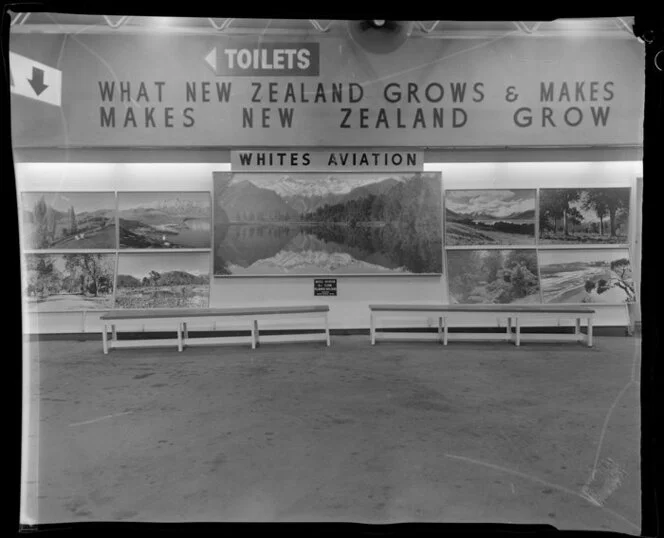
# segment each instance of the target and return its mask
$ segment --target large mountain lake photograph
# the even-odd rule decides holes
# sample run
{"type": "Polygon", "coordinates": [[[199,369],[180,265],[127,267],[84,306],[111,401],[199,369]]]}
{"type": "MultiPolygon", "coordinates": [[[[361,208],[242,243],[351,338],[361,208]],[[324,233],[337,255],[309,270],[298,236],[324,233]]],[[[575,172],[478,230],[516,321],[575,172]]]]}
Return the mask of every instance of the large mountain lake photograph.
{"type": "Polygon", "coordinates": [[[214,275],[363,274],[442,274],[441,197],[441,173],[413,173],[393,174],[345,173],[333,174],[223,173],[214,173],[214,275]]]}
{"type": "Polygon", "coordinates": [[[25,249],[116,249],[115,196],[114,192],[23,192],[22,197],[22,224],[25,249]]]}
{"type": "Polygon", "coordinates": [[[495,244],[512,245],[535,244],[535,227],[536,191],[532,189],[509,190],[505,189],[494,189],[490,190],[445,190],[445,234],[447,246],[495,244]]]}
{"type": "Polygon", "coordinates": [[[121,192],[118,196],[118,208],[120,231],[120,248],[164,248],[168,249],[187,248],[210,248],[211,226],[211,204],[209,192],[121,192]]]}

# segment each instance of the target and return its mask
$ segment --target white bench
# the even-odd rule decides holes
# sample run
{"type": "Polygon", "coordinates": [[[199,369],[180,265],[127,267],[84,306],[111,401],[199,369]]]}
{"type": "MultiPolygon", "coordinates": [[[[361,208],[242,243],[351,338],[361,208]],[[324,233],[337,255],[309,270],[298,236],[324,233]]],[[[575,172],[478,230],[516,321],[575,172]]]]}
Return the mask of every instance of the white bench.
{"type": "MultiPolygon", "coordinates": [[[[232,337],[206,337],[190,338],[188,332],[188,324],[204,319],[216,320],[233,318],[246,321],[250,332],[251,346],[254,350],[260,342],[258,321],[276,317],[299,318],[320,318],[324,321],[323,332],[304,335],[297,335],[299,340],[325,340],[327,345],[330,346],[330,339],[328,319],[329,305],[307,305],[302,306],[249,307],[214,309],[165,309],[143,310],[119,310],[108,312],[99,318],[104,322],[102,337],[103,350],[106,355],[111,348],[152,347],[177,345],[178,351],[182,351],[184,347],[194,345],[206,345],[222,343],[228,343],[232,337]],[[175,334],[175,338],[121,340],[117,338],[118,327],[125,326],[135,327],[136,320],[167,320],[175,334]],[[109,326],[111,330],[111,339],[108,338],[109,326]]],[[[283,341],[282,337],[277,335],[262,337],[271,341],[283,341]]]]}
{"type": "Polygon", "coordinates": [[[592,348],[594,309],[576,306],[522,305],[460,305],[394,304],[370,304],[370,330],[371,344],[375,345],[377,334],[386,335],[389,331],[378,333],[375,325],[380,316],[395,316],[424,317],[434,316],[438,318],[438,335],[440,343],[447,345],[451,335],[453,340],[498,340],[513,341],[518,347],[522,340],[553,341],[569,341],[584,342],[592,348]],[[448,327],[461,317],[468,319],[468,314],[489,315],[505,320],[505,333],[466,332],[448,334],[448,327]],[[521,333],[521,321],[524,317],[530,321],[537,320],[545,325],[550,325],[550,319],[570,318],[575,320],[575,334],[521,333]],[[581,332],[581,320],[586,320],[587,334],[581,332]]]}

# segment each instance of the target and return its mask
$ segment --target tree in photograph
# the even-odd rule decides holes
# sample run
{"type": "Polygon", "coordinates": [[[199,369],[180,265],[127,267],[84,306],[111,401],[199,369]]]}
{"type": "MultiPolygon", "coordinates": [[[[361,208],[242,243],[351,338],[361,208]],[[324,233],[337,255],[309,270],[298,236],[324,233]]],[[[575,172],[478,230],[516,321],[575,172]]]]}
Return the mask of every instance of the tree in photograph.
{"type": "Polygon", "coordinates": [[[586,192],[584,203],[584,208],[594,210],[600,220],[600,225],[601,235],[604,235],[602,220],[608,213],[609,219],[609,231],[611,239],[616,237],[617,222],[617,218],[621,213],[629,211],[629,189],[623,188],[609,188],[607,189],[591,189],[586,192]]]}
{"type": "Polygon", "coordinates": [[[161,275],[158,271],[151,270],[148,275],[147,278],[147,285],[149,286],[153,286],[153,287],[158,285],[161,277],[161,275]]]}
{"type": "Polygon", "coordinates": [[[46,216],[48,207],[43,196],[35,203],[33,210],[33,217],[37,232],[36,248],[44,248],[48,246],[47,229],[46,216]]]}
{"type": "Polygon", "coordinates": [[[28,295],[31,296],[37,295],[42,300],[59,291],[61,275],[55,266],[55,260],[51,256],[45,255],[34,255],[26,257],[26,263],[29,276],[28,279],[28,295]]]}
{"type": "Polygon", "coordinates": [[[46,215],[45,216],[46,234],[49,244],[55,240],[56,222],[56,214],[54,209],[49,205],[47,205],[46,215]]]}
{"type": "Polygon", "coordinates": [[[627,296],[627,301],[634,301],[636,296],[634,283],[632,277],[631,265],[627,258],[620,258],[622,259],[615,260],[610,263],[610,267],[617,277],[614,282],[614,284],[623,290],[627,296]]]}
{"type": "Polygon", "coordinates": [[[570,213],[573,208],[578,214],[578,209],[570,207],[570,204],[579,200],[581,195],[581,191],[576,189],[560,189],[558,192],[558,203],[563,217],[564,235],[569,236],[569,231],[570,213]]]}
{"type": "Polygon", "coordinates": [[[585,191],[582,203],[583,210],[591,210],[595,212],[599,220],[599,234],[604,236],[604,224],[603,220],[607,213],[608,208],[602,191],[593,189],[591,190],[585,191]]]}
{"type": "Polygon", "coordinates": [[[580,225],[584,219],[583,214],[575,207],[571,207],[567,213],[567,220],[571,225],[571,229],[573,233],[576,226],[580,225]]]}
{"type": "Polygon", "coordinates": [[[569,216],[571,208],[571,204],[578,201],[581,195],[581,191],[577,189],[545,189],[541,191],[540,202],[541,208],[545,218],[548,216],[553,219],[554,227],[554,231],[557,230],[558,219],[561,219],[563,224],[563,231],[565,236],[569,236],[569,216]]]}
{"type": "Polygon", "coordinates": [[[616,217],[619,212],[628,210],[629,204],[629,189],[606,189],[605,194],[604,194],[609,215],[610,225],[610,237],[616,237],[616,217]]]}
{"type": "Polygon", "coordinates": [[[494,282],[498,277],[498,272],[502,269],[503,265],[503,258],[502,254],[500,250],[489,250],[484,260],[484,269],[486,272],[487,277],[486,278],[488,282],[494,282]]]}
{"type": "Polygon", "coordinates": [[[78,228],[77,223],[77,219],[74,208],[75,207],[71,206],[69,212],[69,216],[70,224],[69,231],[72,235],[77,233],[78,228]]]}
{"type": "Polygon", "coordinates": [[[65,269],[72,274],[80,274],[83,293],[88,293],[96,298],[100,292],[100,284],[103,278],[110,279],[112,274],[110,263],[103,254],[65,254],[65,269]]]}
{"type": "Polygon", "coordinates": [[[466,302],[478,283],[482,278],[482,268],[483,266],[480,253],[475,251],[453,251],[448,253],[448,268],[450,283],[450,291],[461,303],[466,302]]]}

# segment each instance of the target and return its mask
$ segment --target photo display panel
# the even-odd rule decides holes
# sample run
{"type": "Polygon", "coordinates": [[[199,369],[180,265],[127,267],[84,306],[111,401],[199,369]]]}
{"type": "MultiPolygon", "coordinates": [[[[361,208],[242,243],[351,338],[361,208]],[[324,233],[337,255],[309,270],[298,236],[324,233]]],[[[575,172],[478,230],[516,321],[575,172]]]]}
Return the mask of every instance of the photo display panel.
{"type": "Polygon", "coordinates": [[[540,250],[539,255],[543,301],[547,303],[603,303],[616,304],[634,302],[636,298],[636,291],[633,278],[628,249],[573,249],[563,250],[540,250]]]}
{"type": "Polygon", "coordinates": [[[24,295],[29,310],[43,312],[58,312],[107,309],[112,308],[114,277],[116,255],[103,253],[83,253],[41,254],[27,253],[25,257],[26,273],[24,295]]]}
{"type": "Polygon", "coordinates": [[[630,206],[630,188],[585,188],[539,189],[539,228],[540,244],[627,244],[630,206]]]}
{"type": "Polygon", "coordinates": [[[447,270],[450,304],[531,304],[540,302],[540,287],[538,275],[536,249],[466,249],[447,251],[447,270]]]}
{"type": "Polygon", "coordinates": [[[220,172],[214,174],[214,276],[256,275],[357,274],[442,274],[441,195],[441,173],[232,173],[220,172]]]}
{"type": "Polygon", "coordinates": [[[115,298],[115,307],[135,309],[158,308],[207,308],[209,304],[210,277],[209,272],[209,253],[183,252],[156,252],[134,253],[124,252],[119,254],[118,264],[117,287],[115,298]]]}
{"type": "Polygon", "coordinates": [[[447,246],[466,245],[535,245],[536,189],[488,189],[486,190],[446,190],[444,203],[445,211],[445,240],[447,246]]]}
{"type": "Polygon", "coordinates": [[[21,197],[21,212],[24,246],[25,250],[116,249],[116,208],[115,192],[65,192],[22,192],[21,197]]]}
{"type": "Polygon", "coordinates": [[[151,248],[166,249],[189,248],[210,248],[211,236],[211,207],[210,194],[206,192],[119,192],[118,197],[119,235],[120,248],[151,248]]]}

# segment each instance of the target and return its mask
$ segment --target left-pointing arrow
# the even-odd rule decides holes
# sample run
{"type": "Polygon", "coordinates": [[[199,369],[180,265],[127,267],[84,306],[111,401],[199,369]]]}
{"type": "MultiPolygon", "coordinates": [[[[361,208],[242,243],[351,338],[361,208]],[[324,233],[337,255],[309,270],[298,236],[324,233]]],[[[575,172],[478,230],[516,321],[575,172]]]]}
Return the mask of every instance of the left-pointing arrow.
{"type": "Polygon", "coordinates": [[[28,79],[28,81],[37,95],[39,95],[49,87],[44,84],[44,71],[36,67],[32,67],[32,79],[28,79]]]}

